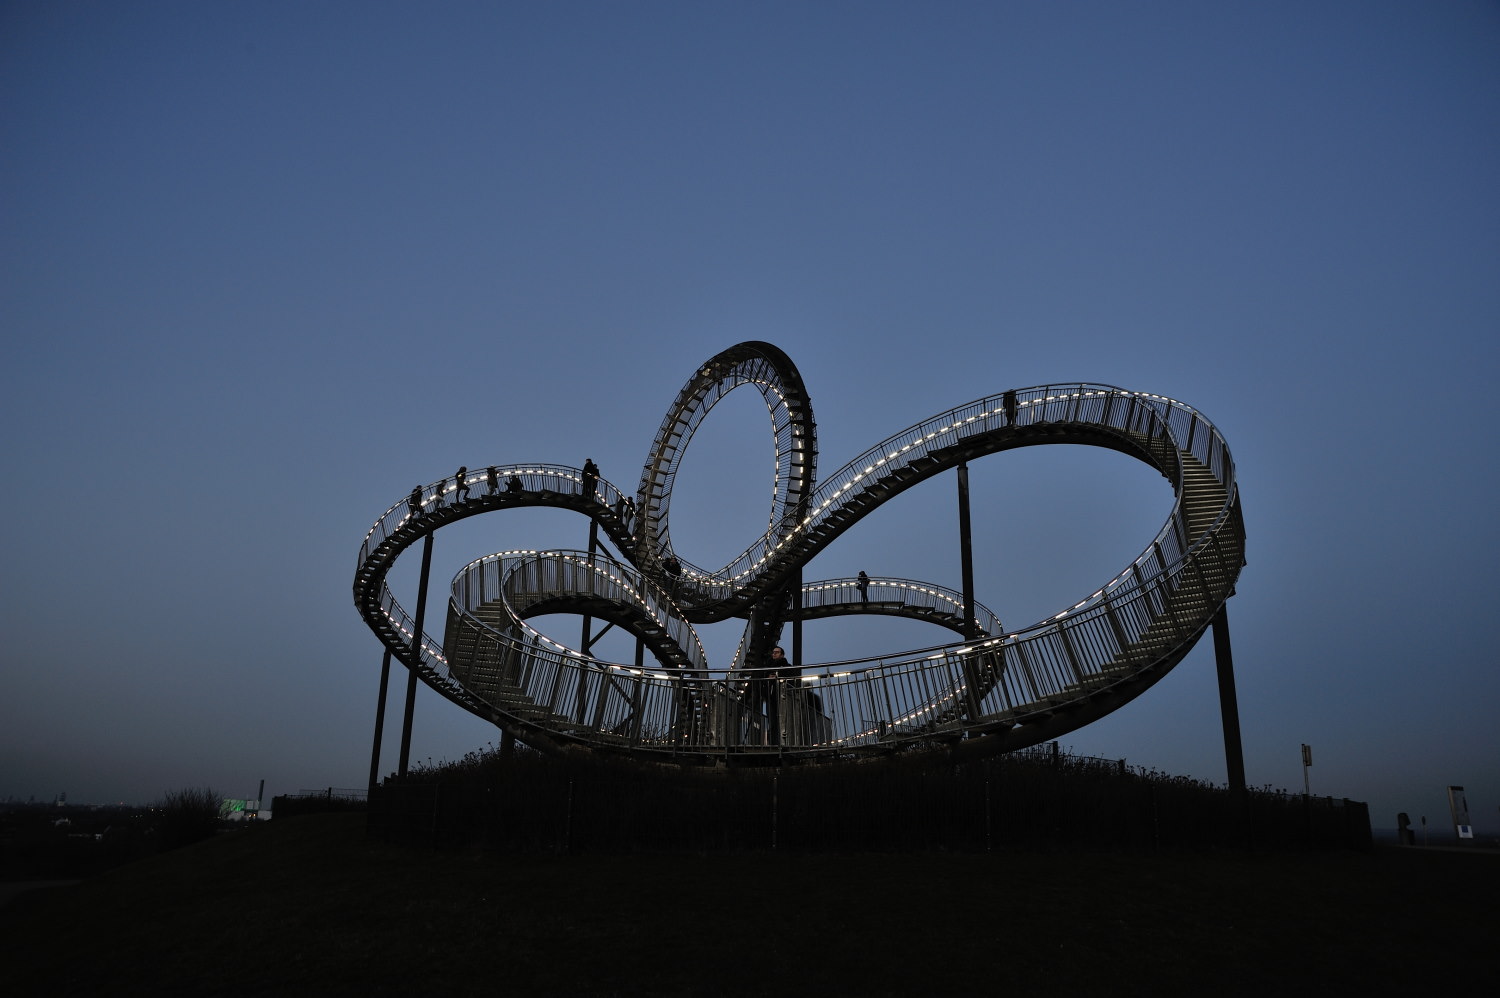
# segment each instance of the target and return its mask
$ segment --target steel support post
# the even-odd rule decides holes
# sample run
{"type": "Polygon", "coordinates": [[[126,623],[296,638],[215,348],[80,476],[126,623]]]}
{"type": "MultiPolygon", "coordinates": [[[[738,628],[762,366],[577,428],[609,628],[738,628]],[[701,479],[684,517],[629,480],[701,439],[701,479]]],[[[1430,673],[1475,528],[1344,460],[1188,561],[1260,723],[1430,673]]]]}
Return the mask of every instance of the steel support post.
{"type": "Polygon", "coordinates": [[[1227,612],[1227,604],[1220,607],[1213,621],[1214,642],[1226,757],[1227,778],[1230,790],[1242,796],[1246,791],[1246,785],[1241,736],[1234,679],[1227,612]]]}
{"type": "MultiPolygon", "coordinates": [[[[792,577],[791,605],[792,625],[792,652],[790,659],[793,665],[790,676],[783,677],[781,688],[790,692],[789,701],[797,705],[789,712],[790,719],[778,717],[779,725],[805,723],[797,720],[806,716],[806,708],[803,701],[801,677],[803,672],[803,571],[799,567],[792,577]]],[[[785,745],[788,739],[783,732],[778,731],[777,745],[785,745]]],[[[804,739],[803,731],[792,731],[792,741],[804,739]]],[[[780,689],[772,693],[779,698],[780,689]]]]}
{"type": "MultiPolygon", "coordinates": [[[[582,618],[581,651],[585,657],[579,664],[579,674],[576,692],[576,713],[577,721],[580,725],[584,723],[586,714],[588,662],[593,642],[591,631],[592,617],[585,613],[582,618]]],[[[588,545],[588,565],[591,570],[594,566],[598,543],[598,523],[591,516],[588,545]]],[[[593,576],[591,571],[589,576],[591,588],[593,584],[593,576]]]]}
{"type": "Polygon", "coordinates": [[[383,735],[383,727],[387,706],[387,696],[391,658],[391,649],[386,648],[383,656],[371,760],[368,785],[368,789],[373,791],[377,783],[383,735]]]}
{"type": "Polygon", "coordinates": [[[632,745],[639,743],[643,720],[641,714],[644,702],[646,680],[644,674],[644,638],[636,636],[634,664],[635,671],[630,724],[630,741],[632,745]]]}
{"type": "Polygon", "coordinates": [[[794,672],[800,676],[803,659],[803,650],[802,646],[803,630],[802,612],[803,604],[803,574],[800,567],[792,577],[791,607],[792,619],[792,651],[791,660],[795,667],[794,672]]]}
{"type": "MultiPolygon", "coordinates": [[[[965,461],[959,464],[957,470],[959,531],[963,600],[963,634],[966,641],[972,641],[977,637],[974,620],[974,579],[968,469],[965,461]]],[[[979,714],[978,670],[973,667],[972,656],[963,657],[963,667],[965,686],[965,715],[972,719],[979,714]]]]}
{"type": "Polygon", "coordinates": [[[432,532],[425,534],[418,597],[413,628],[414,632],[413,639],[414,652],[413,661],[407,665],[409,669],[404,712],[398,771],[400,777],[407,776],[416,692],[418,680],[418,666],[421,660],[425,618],[434,536],[432,532]]]}
{"type": "Polygon", "coordinates": [[[974,578],[968,468],[966,462],[957,467],[958,495],[958,509],[963,605],[963,633],[965,640],[974,640],[978,636],[975,631],[974,592],[974,578]]]}

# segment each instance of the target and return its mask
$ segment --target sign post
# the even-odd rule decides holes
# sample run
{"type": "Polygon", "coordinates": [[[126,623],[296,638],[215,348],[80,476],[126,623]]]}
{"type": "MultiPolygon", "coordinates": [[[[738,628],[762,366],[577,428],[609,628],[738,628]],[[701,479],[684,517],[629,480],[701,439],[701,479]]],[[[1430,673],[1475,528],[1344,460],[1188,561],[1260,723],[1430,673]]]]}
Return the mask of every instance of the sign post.
{"type": "Polygon", "coordinates": [[[1473,839],[1473,829],[1470,822],[1463,786],[1448,786],[1448,793],[1452,817],[1457,839],[1473,839]]]}

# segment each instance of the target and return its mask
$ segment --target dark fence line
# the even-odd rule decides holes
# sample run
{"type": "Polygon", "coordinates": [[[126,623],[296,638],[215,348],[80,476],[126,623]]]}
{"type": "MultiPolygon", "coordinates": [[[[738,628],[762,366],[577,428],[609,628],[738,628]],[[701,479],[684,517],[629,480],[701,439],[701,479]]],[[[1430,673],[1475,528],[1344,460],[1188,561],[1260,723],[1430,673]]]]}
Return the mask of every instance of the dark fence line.
{"type": "Polygon", "coordinates": [[[1224,847],[1268,849],[1367,849],[1372,846],[1367,805],[1359,802],[1255,791],[1240,796],[1214,784],[1126,768],[1123,761],[1082,758],[1043,749],[957,765],[924,759],[863,761],[836,765],[672,771],[611,762],[559,759],[521,752],[507,758],[480,755],[442,768],[415,772],[402,782],[390,780],[370,793],[368,815],[370,835],[389,841],[436,849],[616,853],[676,851],[882,852],[1086,848],[1146,851],[1224,847]]]}
{"type": "Polygon", "coordinates": [[[363,810],[367,804],[367,791],[362,789],[329,788],[322,790],[301,790],[296,794],[280,795],[273,797],[271,810],[274,817],[283,818],[305,814],[338,811],[363,810]]]}

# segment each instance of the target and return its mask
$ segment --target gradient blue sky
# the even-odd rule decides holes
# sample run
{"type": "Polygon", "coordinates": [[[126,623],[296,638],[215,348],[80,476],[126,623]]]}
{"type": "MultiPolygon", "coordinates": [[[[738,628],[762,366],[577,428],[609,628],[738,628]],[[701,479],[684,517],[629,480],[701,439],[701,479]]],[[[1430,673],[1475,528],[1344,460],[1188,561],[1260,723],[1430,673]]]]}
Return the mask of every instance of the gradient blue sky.
{"type": "MultiPolygon", "coordinates": [[[[824,472],[923,417],[1006,388],[1080,379],[1169,395],[1201,408],[1230,441],[1244,496],[1249,561],[1230,611],[1249,782],[1301,790],[1300,743],[1313,745],[1312,791],[1367,801],[1380,828],[1402,811],[1447,827],[1446,785],[1463,784],[1480,830],[1500,831],[1500,666],[1493,645],[1497,462],[1491,435],[1500,297],[1500,6],[1489,2],[248,4],[53,2],[0,7],[0,281],[5,491],[0,796],[141,801],[203,783],[235,796],[365,784],[381,654],[349,595],[359,540],[389,503],[464,464],[598,461],[606,479],[633,486],[665,407],[699,361],[742,339],[770,340],[794,357],[814,398],[824,472]]],[[[1094,448],[1031,448],[974,464],[979,598],[1015,626],[1054,612],[1096,588],[1144,547],[1171,507],[1167,483],[1143,466],[1094,448]]],[[[689,454],[674,507],[673,538],[700,564],[740,550],[762,522],[771,448],[757,400],[736,395],[713,413],[689,454]]],[[[1208,643],[1128,707],[1062,741],[1077,751],[1221,782],[1225,773],[1212,652],[1208,643]]],[[[907,494],[846,535],[807,570],[810,579],[860,571],[959,584],[952,476],[907,494]]],[[[578,518],[534,511],[472,521],[438,536],[436,579],[501,548],[584,546],[578,518]]],[[[808,662],[944,641],[908,623],[808,625],[808,662]]],[[[413,757],[453,760],[498,733],[423,689],[413,757]]],[[[734,625],[703,632],[720,657],[739,635],[734,625]]],[[[410,606],[415,570],[401,563],[394,582],[410,606]]]]}

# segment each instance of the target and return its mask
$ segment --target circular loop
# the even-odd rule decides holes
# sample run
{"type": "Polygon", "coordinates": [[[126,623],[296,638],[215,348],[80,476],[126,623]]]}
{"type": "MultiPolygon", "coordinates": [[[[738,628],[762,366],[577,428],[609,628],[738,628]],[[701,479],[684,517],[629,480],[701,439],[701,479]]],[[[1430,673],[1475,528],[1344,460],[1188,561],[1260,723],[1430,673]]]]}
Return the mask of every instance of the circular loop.
{"type": "MultiPolygon", "coordinates": [[[[751,341],[726,349],[699,366],[675,398],[658,431],[640,481],[636,501],[642,517],[643,560],[659,568],[670,558],[681,560],[670,543],[669,510],[675,478],[694,432],[714,405],[734,389],[748,385],[760,391],[771,418],[776,457],[776,474],[767,532],[778,539],[789,534],[806,514],[816,475],[816,430],[809,398],[799,372],[786,353],[768,343],[751,341]]],[[[691,566],[690,573],[700,577],[724,574],[691,566]]]]}

